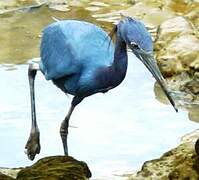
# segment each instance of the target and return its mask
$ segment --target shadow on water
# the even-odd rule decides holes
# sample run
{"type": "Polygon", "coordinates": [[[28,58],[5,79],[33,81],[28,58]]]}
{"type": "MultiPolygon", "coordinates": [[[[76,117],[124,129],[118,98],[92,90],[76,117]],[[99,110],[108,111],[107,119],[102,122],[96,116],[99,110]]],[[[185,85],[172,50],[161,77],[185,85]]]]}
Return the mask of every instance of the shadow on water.
{"type": "MultiPolygon", "coordinates": [[[[122,84],[115,89],[104,95],[98,94],[88,98],[78,106],[71,119],[71,124],[79,128],[70,128],[69,142],[70,146],[70,154],[76,158],[87,162],[95,177],[113,177],[113,174],[122,174],[126,171],[139,168],[143,162],[149,159],[156,158],[164,152],[178,144],[180,139],[184,134],[196,129],[196,124],[187,120],[187,112],[182,110],[177,115],[172,107],[159,102],[154,98],[154,80],[141,63],[135,59],[133,55],[129,53],[129,64],[127,76],[122,84]]],[[[27,60],[39,56],[39,47],[42,28],[53,21],[51,15],[61,19],[80,19],[89,21],[99,25],[109,31],[112,26],[110,20],[117,20],[119,11],[117,7],[113,13],[116,16],[111,18],[106,22],[103,18],[111,15],[102,10],[97,16],[92,10],[87,10],[83,7],[75,7],[64,13],[56,10],[50,10],[46,5],[34,11],[26,12],[24,11],[4,14],[0,15],[1,24],[0,29],[0,67],[0,82],[1,86],[0,101],[0,140],[1,144],[0,153],[1,166],[10,167],[23,166],[32,164],[23,152],[24,146],[29,135],[30,121],[30,108],[29,91],[27,75],[27,65],[13,65],[26,63],[27,60]]],[[[37,160],[42,157],[59,154],[63,154],[61,141],[59,135],[59,128],[61,121],[64,117],[70,104],[71,98],[66,96],[58,89],[50,83],[49,84],[39,72],[36,81],[36,96],[37,116],[41,134],[41,143],[42,147],[41,154],[35,159],[37,160]]],[[[189,112],[189,118],[193,120],[197,115],[197,111],[193,110],[189,112]]],[[[163,96],[155,90],[155,94],[159,97],[163,96]]],[[[163,102],[161,98],[156,98],[163,102]]]]}

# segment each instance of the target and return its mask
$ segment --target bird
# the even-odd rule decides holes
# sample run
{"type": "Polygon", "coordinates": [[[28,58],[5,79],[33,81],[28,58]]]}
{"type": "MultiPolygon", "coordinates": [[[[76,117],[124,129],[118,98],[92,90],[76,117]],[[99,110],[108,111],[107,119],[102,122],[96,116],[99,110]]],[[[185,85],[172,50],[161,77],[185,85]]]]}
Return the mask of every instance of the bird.
{"type": "Polygon", "coordinates": [[[96,25],[89,22],[77,20],[58,20],[44,28],[41,41],[40,50],[40,63],[29,63],[28,74],[30,90],[31,104],[31,112],[32,122],[30,134],[25,147],[27,155],[30,160],[34,160],[35,156],[40,153],[40,132],[37,124],[36,117],[34,82],[38,70],[44,75],[46,80],[50,80],[60,89],[66,94],[72,95],[73,97],[69,110],[64,120],[62,121],[60,129],[60,134],[63,146],[64,154],[68,157],[68,142],[67,144],[69,121],[72,113],[77,105],[82,102],[83,99],[97,93],[105,93],[119,85],[125,79],[128,63],[127,47],[135,54],[135,58],[133,60],[139,59],[151,73],[159,84],[175,110],[178,111],[173,98],[168,90],[164,79],[158,67],[153,55],[153,42],[150,34],[142,21],[132,17],[126,16],[115,25],[114,25],[110,35],[101,28],[96,25]],[[115,41],[113,44],[112,37],[115,36],[115,41]]]}

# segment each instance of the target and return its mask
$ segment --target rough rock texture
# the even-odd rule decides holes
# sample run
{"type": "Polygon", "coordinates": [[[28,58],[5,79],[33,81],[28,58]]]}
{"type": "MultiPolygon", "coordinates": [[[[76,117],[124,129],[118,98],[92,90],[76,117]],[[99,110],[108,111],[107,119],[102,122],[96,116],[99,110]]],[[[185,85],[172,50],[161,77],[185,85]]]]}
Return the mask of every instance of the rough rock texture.
{"type": "Polygon", "coordinates": [[[140,171],[133,175],[129,177],[129,180],[139,180],[143,179],[148,180],[154,180],[152,179],[159,180],[195,180],[199,179],[199,156],[195,154],[194,145],[196,141],[199,137],[199,131],[192,132],[194,133],[189,134],[182,138],[182,144],[181,144],[176,148],[164,154],[163,155],[163,156],[158,159],[153,160],[145,162],[140,171]]]}
{"type": "Polygon", "coordinates": [[[41,159],[31,166],[29,167],[18,169],[0,168],[0,180],[15,180],[13,179],[22,180],[85,180],[90,178],[91,177],[91,173],[86,163],[77,160],[71,157],[61,156],[53,156],[51,157],[46,157],[41,159]]]}
{"type": "MultiPolygon", "coordinates": [[[[22,168],[0,168],[0,173],[1,173],[8,176],[9,177],[14,178],[15,179],[18,173],[22,168]]],[[[0,179],[1,180],[1,177],[0,179]]]]}
{"type": "MultiPolygon", "coordinates": [[[[113,6],[117,5],[124,6],[128,4],[130,4],[129,0],[122,0],[118,3],[117,1],[110,1],[104,2],[88,0],[8,0],[6,1],[0,1],[0,14],[4,13],[8,11],[12,11],[20,9],[25,7],[32,6],[38,6],[42,4],[45,4],[49,6],[49,8],[60,11],[68,11],[70,10],[69,6],[78,7],[82,7],[86,4],[88,6],[86,10],[97,11],[101,9],[100,7],[109,7],[109,4],[112,4],[113,6]]],[[[106,12],[105,10],[104,12],[106,12]]]]}
{"type": "Polygon", "coordinates": [[[75,160],[75,159],[71,157],[61,156],[53,156],[51,157],[46,157],[42,159],[41,159],[33,165],[29,167],[23,169],[19,172],[17,176],[17,180],[34,180],[38,179],[47,180],[83,180],[87,179],[91,177],[91,173],[88,167],[85,162],[75,160]]]}
{"type": "MultiPolygon", "coordinates": [[[[133,0],[134,5],[123,13],[130,16],[136,17],[143,20],[147,26],[153,37],[154,43],[154,53],[162,73],[167,80],[169,89],[173,92],[176,103],[179,107],[182,106],[188,110],[191,118],[193,116],[190,114],[196,114],[191,109],[196,109],[195,106],[199,106],[199,93],[198,89],[199,75],[199,1],[197,0],[133,0]]],[[[193,120],[199,122],[199,116],[197,119],[195,115],[194,116],[193,120]]]]}
{"type": "MultiPolygon", "coordinates": [[[[153,36],[155,43],[155,54],[158,60],[158,64],[167,80],[171,89],[181,91],[180,96],[184,95],[183,101],[189,104],[193,102],[199,102],[199,39],[199,0],[132,0],[132,6],[124,14],[142,19],[146,24],[153,36]]],[[[194,180],[199,178],[198,174],[199,170],[199,162],[198,158],[194,152],[194,144],[196,137],[193,141],[184,141],[181,145],[165,154],[159,159],[146,162],[141,171],[131,177],[131,179],[187,179],[192,179],[194,180]]],[[[65,160],[66,157],[49,157],[41,160],[32,166],[21,171],[18,176],[18,179],[49,179],[49,175],[53,179],[60,179],[60,177],[73,177],[77,177],[83,180],[91,175],[87,166],[83,163],[70,158],[65,160]]],[[[74,0],[69,1],[65,0],[9,0],[5,1],[0,1],[0,14],[8,11],[12,11],[26,7],[33,6],[37,7],[46,1],[50,8],[60,11],[69,11],[68,6],[79,6],[84,2],[89,2],[89,0],[84,0],[80,1],[74,0]]],[[[93,15],[93,17],[104,22],[106,16],[110,16],[110,22],[116,22],[113,18],[113,12],[117,15],[116,21],[120,18],[118,9],[109,14],[103,14],[93,15]]],[[[199,121],[198,106],[188,107],[189,115],[189,119],[196,121],[199,121]]],[[[98,11],[103,4],[100,5],[97,1],[91,3],[87,10],[98,11]],[[96,2],[98,3],[96,7],[96,2]]],[[[0,179],[7,178],[0,174],[0,179]]]]}
{"type": "Polygon", "coordinates": [[[15,179],[11,177],[4,174],[0,173],[0,180],[13,180],[15,179]]]}
{"type": "Polygon", "coordinates": [[[0,1],[0,14],[7,12],[14,11],[20,9],[31,7],[39,6],[43,4],[45,4],[49,6],[51,8],[60,11],[68,11],[68,9],[67,0],[10,0],[6,1],[0,1]]]}
{"type": "MultiPolygon", "coordinates": [[[[178,16],[173,18],[172,18],[165,21],[161,24],[158,30],[155,43],[155,52],[157,61],[162,73],[167,79],[168,85],[172,91],[178,92],[178,97],[175,98],[177,103],[181,106],[185,107],[189,112],[191,104],[195,106],[199,103],[199,92],[198,88],[199,76],[199,41],[197,31],[197,24],[194,24],[186,18],[182,16],[178,16]]],[[[199,116],[196,121],[199,122],[199,116]]],[[[194,122],[196,119],[194,116],[194,122]]]]}
{"type": "Polygon", "coordinates": [[[199,41],[195,35],[194,30],[189,22],[184,18],[180,16],[176,17],[168,20],[161,24],[155,44],[155,50],[157,53],[157,60],[164,76],[168,77],[185,71],[190,71],[190,69],[196,69],[198,68],[199,58],[199,41]]]}
{"type": "Polygon", "coordinates": [[[164,76],[166,77],[170,77],[177,74],[194,69],[195,72],[199,70],[199,31],[199,2],[196,0],[135,0],[133,6],[123,13],[130,16],[136,17],[143,20],[149,28],[149,32],[153,26],[152,32],[155,42],[155,54],[157,58],[158,64],[161,69],[164,76]]]}

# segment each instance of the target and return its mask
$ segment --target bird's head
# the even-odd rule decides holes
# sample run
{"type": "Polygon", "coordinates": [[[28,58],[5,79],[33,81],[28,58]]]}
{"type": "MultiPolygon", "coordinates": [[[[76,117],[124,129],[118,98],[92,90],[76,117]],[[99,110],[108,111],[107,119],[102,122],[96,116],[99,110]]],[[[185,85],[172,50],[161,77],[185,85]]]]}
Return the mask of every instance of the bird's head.
{"type": "Polygon", "coordinates": [[[152,54],[153,52],[153,44],[152,39],[150,34],[147,30],[144,24],[140,21],[136,19],[129,17],[125,17],[124,19],[119,22],[117,26],[117,30],[122,39],[124,40],[129,47],[131,49],[134,51],[141,50],[139,49],[143,50],[148,53],[152,54]]]}
{"type": "Polygon", "coordinates": [[[167,90],[165,81],[159,69],[153,56],[153,42],[150,34],[147,30],[144,24],[140,21],[136,19],[128,17],[126,17],[118,23],[115,27],[115,31],[119,37],[120,38],[124,41],[136,56],[137,58],[143,62],[143,63],[151,73],[159,84],[165,93],[171,103],[177,112],[177,110],[174,101],[170,95],[169,91],[167,90]]]}

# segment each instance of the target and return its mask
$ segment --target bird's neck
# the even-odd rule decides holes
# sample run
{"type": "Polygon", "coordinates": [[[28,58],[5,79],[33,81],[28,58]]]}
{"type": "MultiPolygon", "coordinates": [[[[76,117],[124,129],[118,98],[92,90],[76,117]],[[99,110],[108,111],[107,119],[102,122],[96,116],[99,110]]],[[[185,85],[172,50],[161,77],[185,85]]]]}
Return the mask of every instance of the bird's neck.
{"type": "Polygon", "coordinates": [[[114,59],[112,67],[115,75],[116,80],[115,78],[115,81],[116,85],[120,84],[123,80],[124,79],[126,74],[128,61],[127,58],[128,57],[127,54],[127,49],[125,41],[119,36],[116,36],[115,50],[114,55],[114,59]]]}

